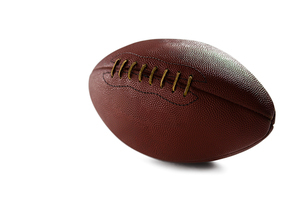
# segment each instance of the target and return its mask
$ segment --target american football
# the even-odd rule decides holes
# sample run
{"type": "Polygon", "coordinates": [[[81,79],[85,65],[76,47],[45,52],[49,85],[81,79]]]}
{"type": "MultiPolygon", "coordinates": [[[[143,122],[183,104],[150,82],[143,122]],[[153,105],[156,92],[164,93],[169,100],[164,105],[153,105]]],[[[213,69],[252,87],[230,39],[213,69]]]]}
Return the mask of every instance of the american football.
{"type": "Polygon", "coordinates": [[[254,75],[235,59],[226,53],[210,45],[197,41],[174,39],[155,39],[134,43],[117,50],[107,56],[97,64],[90,76],[89,83],[89,88],[91,99],[96,110],[103,121],[116,137],[133,149],[148,156],[162,160],[174,162],[207,162],[231,156],[244,151],[256,145],[268,136],[272,130],[275,120],[275,111],[273,103],[268,93],[254,75]]]}

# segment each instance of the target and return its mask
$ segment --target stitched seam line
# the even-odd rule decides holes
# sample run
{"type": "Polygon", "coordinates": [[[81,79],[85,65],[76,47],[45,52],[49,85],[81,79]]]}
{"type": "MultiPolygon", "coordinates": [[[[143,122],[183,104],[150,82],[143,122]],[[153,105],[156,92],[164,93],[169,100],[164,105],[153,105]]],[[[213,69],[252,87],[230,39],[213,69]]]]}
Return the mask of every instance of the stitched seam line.
{"type": "MultiPolygon", "coordinates": [[[[234,102],[219,96],[208,92],[197,88],[196,87],[192,87],[193,89],[197,89],[198,90],[206,93],[212,95],[229,102],[244,108],[249,110],[262,116],[266,118],[271,121],[273,119],[261,113],[247,107],[246,107],[234,102]]],[[[173,104],[175,104],[179,106],[185,106],[191,104],[197,100],[198,99],[197,95],[195,94],[191,91],[188,91],[192,94],[197,97],[195,100],[185,105],[175,103],[166,99],[163,97],[159,95],[162,98],[173,104]]],[[[110,84],[106,81],[104,77],[103,78],[105,82],[105,83],[113,87],[119,87],[110,84]]],[[[130,87],[138,91],[139,92],[143,92],[141,91],[136,89],[130,86],[127,87],[130,87]]],[[[167,83],[172,84],[174,84],[166,80],[164,80],[167,83]]],[[[144,75],[142,76],[147,78],[150,76],[144,75]]],[[[177,86],[179,87],[183,89],[185,89],[184,88],[178,85],[177,86]]],[[[110,73],[111,72],[106,72],[102,74],[110,73]]],[[[161,79],[155,78],[156,80],[160,80],[161,79]]],[[[136,75],[138,74],[136,73],[132,73],[136,75]]],[[[125,87],[127,86],[123,86],[121,87],[125,87]]],[[[117,72],[116,70],[115,72],[117,72]]],[[[125,71],[124,73],[126,73],[125,71]]]]}
{"type": "MultiPolygon", "coordinates": [[[[189,67],[197,71],[204,77],[205,81],[192,80],[193,83],[195,81],[207,83],[205,76],[198,70],[190,66],[186,65],[179,64],[175,63],[167,62],[163,60],[153,57],[145,56],[141,56],[137,54],[130,52],[125,52],[123,53],[117,54],[116,56],[111,59],[115,59],[114,58],[121,55],[122,54],[131,54],[142,58],[146,58],[155,59],[162,62],[174,65],[179,65],[189,67]]],[[[224,98],[208,92],[204,91],[200,89],[197,90],[199,90],[207,93],[218,97],[222,99],[230,102],[237,105],[249,110],[250,110],[265,117],[269,120],[271,120],[273,119],[259,112],[253,110],[247,107],[241,105],[237,103],[235,103],[232,101],[228,100],[224,98]]],[[[172,76],[166,76],[169,77],[174,77],[172,76]]],[[[195,88],[194,86],[193,88],[195,88]]],[[[191,93],[193,93],[192,91],[191,93]]]]}
{"type": "MultiPolygon", "coordinates": [[[[198,96],[192,92],[190,91],[188,91],[196,97],[196,99],[186,104],[179,104],[171,101],[164,97],[159,94],[152,92],[144,92],[133,87],[128,85],[122,85],[124,86],[119,85],[115,85],[109,84],[106,80],[104,76],[105,74],[109,74],[111,72],[107,72],[103,73],[103,79],[106,84],[112,87],[127,87],[132,89],[138,92],[145,94],[150,94],[158,96],[163,99],[172,104],[179,106],[187,106],[193,103],[197,100],[198,100],[198,96]]],[[[149,76],[143,75],[144,77],[148,77],[149,76]]],[[[183,88],[178,85],[177,86],[181,88],[183,88]]],[[[168,83],[170,83],[169,81],[168,83]]]]}
{"type": "Polygon", "coordinates": [[[242,105],[229,100],[219,96],[203,90],[199,89],[195,87],[191,87],[194,89],[197,89],[198,90],[206,93],[217,97],[223,100],[227,101],[231,103],[239,106],[246,109],[258,114],[266,118],[270,121],[273,119],[271,118],[270,118],[267,116],[261,113],[249,108],[242,105]]]}

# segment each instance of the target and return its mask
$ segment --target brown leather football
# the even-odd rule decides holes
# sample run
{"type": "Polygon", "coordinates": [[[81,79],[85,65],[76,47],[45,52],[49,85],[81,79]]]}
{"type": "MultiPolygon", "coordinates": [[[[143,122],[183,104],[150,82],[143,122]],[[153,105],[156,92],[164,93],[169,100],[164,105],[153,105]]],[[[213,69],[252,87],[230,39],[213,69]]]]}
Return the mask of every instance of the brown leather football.
{"type": "Polygon", "coordinates": [[[210,45],[196,41],[173,39],[154,39],[135,43],[122,48],[105,57],[94,69],[90,76],[89,86],[91,99],[99,115],[111,131],[123,142],[132,148],[151,157],[172,162],[205,162],[224,158],[244,151],[259,143],[272,131],[275,120],[275,111],[273,103],[268,93],[255,77],[242,65],[228,54],[210,45]]]}

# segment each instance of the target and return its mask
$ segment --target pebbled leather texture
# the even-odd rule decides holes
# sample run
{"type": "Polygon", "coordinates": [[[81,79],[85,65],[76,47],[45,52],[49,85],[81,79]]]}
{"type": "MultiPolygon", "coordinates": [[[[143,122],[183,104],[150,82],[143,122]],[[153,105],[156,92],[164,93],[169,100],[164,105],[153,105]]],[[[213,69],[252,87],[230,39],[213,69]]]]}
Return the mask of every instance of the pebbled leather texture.
{"type": "Polygon", "coordinates": [[[272,130],[275,118],[275,111],[273,103],[266,90],[250,72],[236,60],[224,52],[210,45],[195,41],[172,39],[154,39],[135,43],[122,48],[105,57],[95,68],[91,74],[89,83],[90,95],[97,112],[108,127],[119,139],[132,148],[146,155],[163,160],[177,162],[204,162],[224,158],[241,152],[255,145],[265,138],[272,130]],[[183,94],[190,75],[192,79],[188,93],[184,98],[183,94]],[[177,72],[181,72],[176,85],[176,90],[172,93],[172,88],[177,72]],[[140,83],[139,81],[139,72],[143,64],[147,64],[140,83]],[[137,62],[131,73],[131,79],[128,79],[128,70],[133,62],[137,62]],[[149,79],[152,69],[157,66],[157,69],[153,75],[153,80],[150,86],[149,79]],[[160,82],[167,68],[168,72],[164,79],[163,88],[160,88],[160,82]],[[111,75],[111,71],[117,59],[121,59],[115,67],[113,79],[111,75]],[[124,60],[128,60],[121,71],[121,78],[117,75],[124,60]]]}

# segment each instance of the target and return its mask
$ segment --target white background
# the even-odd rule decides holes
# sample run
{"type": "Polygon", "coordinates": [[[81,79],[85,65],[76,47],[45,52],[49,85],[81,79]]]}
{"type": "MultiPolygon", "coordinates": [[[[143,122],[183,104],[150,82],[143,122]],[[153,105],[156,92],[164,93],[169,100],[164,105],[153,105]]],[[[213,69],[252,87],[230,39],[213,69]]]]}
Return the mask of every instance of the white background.
{"type": "Polygon", "coordinates": [[[277,1],[224,1],[160,1],[113,1],[109,0],[85,1],[66,1],[62,0],[40,1],[12,1],[0,0],[0,193],[0,197],[19,196],[41,197],[48,196],[88,196],[125,196],[150,197],[155,196],[259,196],[296,196],[295,185],[296,168],[295,153],[296,147],[295,110],[295,78],[296,15],[294,2],[285,0],[277,1]],[[88,78],[95,65],[108,54],[121,47],[139,41],[153,38],[172,38],[187,39],[205,42],[222,50],[234,57],[249,69],[265,87],[273,99],[277,113],[275,127],[271,135],[258,145],[247,151],[232,157],[205,164],[178,164],[164,162],[150,158],[135,151],[125,145],[112,134],[100,119],[91,102],[88,90],[88,78]]]}

